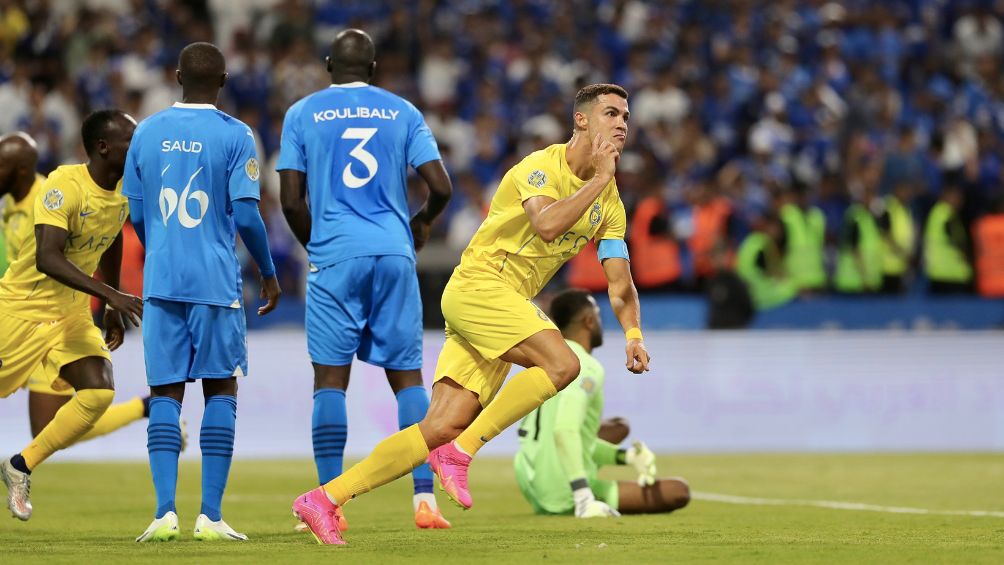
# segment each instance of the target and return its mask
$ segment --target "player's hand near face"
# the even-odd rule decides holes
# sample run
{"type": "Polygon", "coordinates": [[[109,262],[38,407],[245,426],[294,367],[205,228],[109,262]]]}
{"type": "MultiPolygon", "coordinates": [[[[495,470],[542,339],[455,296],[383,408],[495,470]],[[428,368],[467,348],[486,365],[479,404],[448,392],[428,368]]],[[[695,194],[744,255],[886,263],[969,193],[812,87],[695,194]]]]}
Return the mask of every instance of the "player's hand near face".
{"type": "Polygon", "coordinates": [[[597,134],[593,140],[592,145],[591,159],[595,171],[595,175],[602,178],[607,179],[613,178],[620,155],[614,144],[609,141],[602,138],[601,134],[597,134]]]}
{"type": "Polygon", "coordinates": [[[105,330],[105,343],[110,351],[114,351],[121,346],[124,341],[125,326],[122,320],[122,316],[120,312],[109,308],[105,308],[103,319],[103,326],[105,330]]]}
{"type": "Polygon", "coordinates": [[[640,374],[649,370],[650,356],[642,340],[638,339],[631,339],[627,341],[626,352],[627,357],[626,364],[626,368],[633,373],[640,374]]]}
{"type": "Polygon", "coordinates": [[[257,312],[259,316],[263,316],[274,310],[277,305],[281,294],[281,290],[276,276],[271,277],[262,279],[260,297],[266,300],[266,304],[258,308],[257,312]]]}
{"type": "Polygon", "coordinates": [[[106,299],[107,306],[121,313],[134,327],[139,327],[143,312],[143,302],[139,297],[129,294],[117,291],[113,291],[106,299]]]}

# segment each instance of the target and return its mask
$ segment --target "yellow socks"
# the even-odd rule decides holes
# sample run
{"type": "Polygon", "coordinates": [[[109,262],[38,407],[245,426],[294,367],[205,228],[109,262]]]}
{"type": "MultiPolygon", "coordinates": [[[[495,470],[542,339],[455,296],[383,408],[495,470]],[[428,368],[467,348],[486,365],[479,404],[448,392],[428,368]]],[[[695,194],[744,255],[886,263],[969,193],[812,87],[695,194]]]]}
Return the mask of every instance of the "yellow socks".
{"type": "Polygon", "coordinates": [[[53,419],[21,453],[29,469],[33,469],[56,451],[72,445],[91,429],[111,404],[114,397],[114,391],[107,389],[84,389],[78,391],[73,398],[57,411],[53,419]]]}
{"type": "Polygon", "coordinates": [[[456,444],[467,454],[473,457],[483,445],[556,394],[556,389],[545,371],[538,367],[533,367],[516,374],[510,381],[476,418],[456,439],[456,444]]]}
{"type": "Polygon", "coordinates": [[[92,429],[76,441],[80,442],[89,440],[99,436],[107,434],[117,430],[135,421],[142,419],[144,415],[144,404],[142,398],[136,397],[131,400],[111,405],[98,420],[94,425],[92,429]]]}
{"type": "Polygon", "coordinates": [[[325,492],[341,506],[353,497],[390,482],[410,472],[425,461],[429,452],[424,438],[417,423],[387,438],[378,444],[366,458],[323,486],[325,492]]]}

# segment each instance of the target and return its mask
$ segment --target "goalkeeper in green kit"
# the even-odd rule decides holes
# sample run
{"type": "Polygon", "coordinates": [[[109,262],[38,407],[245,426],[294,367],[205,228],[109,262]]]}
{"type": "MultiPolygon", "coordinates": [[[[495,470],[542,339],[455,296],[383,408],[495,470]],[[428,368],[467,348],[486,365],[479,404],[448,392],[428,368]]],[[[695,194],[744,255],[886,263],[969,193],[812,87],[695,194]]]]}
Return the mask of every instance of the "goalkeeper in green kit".
{"type": "Polygon", "coordinates": [[[581,372],[573,383],[525,417],[518,430],[521,446],[515,458],[515,471],[520,490],[536,512],[542,514],[572,514],[581,518],[618,516],[622,513],[665,513],[687,506],[690,498],[688,483],[680,478],[656,479],[655,455],[639,440],[625,450],[618,446],[629,434],[628,422],[618,418],[602,421],[604,370],[590,352],[602,344],[602,328],[597,304],[587,291],[572,289],[559,294],[551,303],[551,317],[580,361],[581,372]],[[638,482],[599,480],[596,476],[601,465],[632,465],[638,472],[638,482]]]}

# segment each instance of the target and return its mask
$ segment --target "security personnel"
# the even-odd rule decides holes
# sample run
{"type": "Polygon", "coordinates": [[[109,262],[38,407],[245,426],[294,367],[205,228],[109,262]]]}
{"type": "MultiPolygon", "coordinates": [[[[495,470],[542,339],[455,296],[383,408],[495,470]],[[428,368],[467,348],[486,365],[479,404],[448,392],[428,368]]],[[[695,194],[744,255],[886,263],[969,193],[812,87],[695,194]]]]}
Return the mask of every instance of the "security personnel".
{"type": "Polygon", "coordinates": [[[784,261],[787,272],[803,291],[822,291],[826,288],[827,278],[824,263],[825,219],[821,210],[810,204],[807,189],[803,186],[799,186],[788,193],[786,203],[781,207],[780,218],[784,226],[787,245],[784,261]]]}
{"type": "Polygon", "coordinates": [[[915,224],[909,206],[912,190],[908,183],[900,183],[894,188],[894,192],[883,200],[883,209],[878,219],[878,225],[882,242],[882,293],[899,294],[906,290],[905,280],[912,262],[915,245],[915,224]]]}
{"type": "Polygon", "coordinates": [[[682,271],[679,254],[679,246],[673,237],[664,201],[657,195],[648,195],[638,203],[633,216],[629,236],[629,247],[632,260],[631,267],[635,284],[639,290],[666,288],[678,282],[682,271]]]}
{"type": "Polygon", "coordinates": [[[844,223],[839,242],[837,264],[834,280],[834,287],[839,292],[849,294],[859,294],[877,292],[882,287],[882,241],[877,222],[868,205],[872,200],[872,191],[867,189],[862,198],[852,204],[845,213],[844,223]]]}
{"type": "Polygon", "coordinates": [[[980,295],[987,297],[999,298],[1004,296],[1004,198],[998,198],[992,207],[991,212],[978,220],[975,225],[974,232],[974,238],[976,262],[976,275],[977,289],[980,295]]]}
{"type": "Polygon", "coordinates": [[[764,310],[774,308],[789,302],[797,296],[799,291],[798,283],[785,273],[783,250],[785,246],[783,227],[779,218],[773,215],[766,218],[760,228],[747,236],[739,247],[736,263],[736,272],[746,284],[756,310],[764,310]]]}
{"type": "Polygon", "coordinates": [[[949,294],[970,292],[973,273],[967,253],[968,247],[968,238],[965,227],[959,214],[964,200],[962,190],[956,186],[949,186],[944,189],[941,197],[931,210],[926,221],[924,236],[924,257],[926,274],[930,282],[931,292],[937,294],[949,294]]]}

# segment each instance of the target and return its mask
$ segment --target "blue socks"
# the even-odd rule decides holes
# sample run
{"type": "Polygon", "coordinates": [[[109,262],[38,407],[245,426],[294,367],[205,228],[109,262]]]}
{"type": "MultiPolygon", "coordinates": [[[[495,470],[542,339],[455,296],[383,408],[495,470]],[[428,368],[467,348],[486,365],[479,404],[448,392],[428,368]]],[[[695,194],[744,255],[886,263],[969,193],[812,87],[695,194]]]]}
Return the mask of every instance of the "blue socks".
{"type": "Polygon", "coordinates": [[[345,391],[333,388],[319,389],[313,395],[314,400],[312,420],[312,438],[315,464],[317,469],[319,484],[323,485],[342,474],[343,456],[347,435],[347,419],[345,391]]]}
{"type": "MultiPolygon", "coordinates": [[[[345,390],[329,388],[319,390],[314,393],[314,405],[312,421],[312,435],[315,463],[317,468],[319,484],[324,484],[342,474],[343,456],[347,435],[347,419],[345,390]]],[[[396,396],[398,404],[398,421],[400,429],[404,429],[423,420],[429,405],[429,396],[424,386],[413,386],[399,391],[396,396]]],[[[413,471],[414,491],[416,493],[433,493],[433,478],[431,470],[427,463],[420,466],[413,471]]]]}
{"type": "Polygon", "coordinates": [[[157,509],[155,518],[162,518],[167,512],[176,511],[175,498],[178,470],[178,459],[181,448],[181,434],[179,423],[181,404],[169,397],[152,397],[149,402],[148,443],[149,460],[157,501],[157,509]]]}
{"type": "Polygon", "coordinates": [[[201,427],[200,444],[202,455],[202,500],[201,513],[206,515],[211,521],[219,521],[221,517],[221,504],[229,473],[233,452],[236,421],[236,397],[227,395],[214,395],[207,399],[201,427]]]}
{"type": "MultiPolygon", "coordinates": [[[[400,390],[396,395],[398,406],[398,418],[399,428],[402,430],[421,421],[425,416],[430,403],[428,394],[424,386],[414,386],[400,390]]],[[[428,463],[424,463],[413,470],[414,494],[433,493],[433,475],[428,463]]]]}

